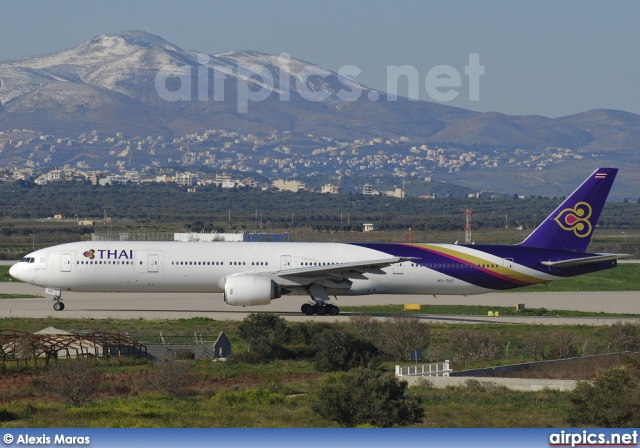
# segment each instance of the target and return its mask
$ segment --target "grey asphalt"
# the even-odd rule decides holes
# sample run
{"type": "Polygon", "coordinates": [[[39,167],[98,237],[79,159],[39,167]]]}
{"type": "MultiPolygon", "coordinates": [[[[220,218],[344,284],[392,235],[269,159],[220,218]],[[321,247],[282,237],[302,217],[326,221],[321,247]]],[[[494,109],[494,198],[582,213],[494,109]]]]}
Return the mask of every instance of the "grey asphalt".
{"type": "MultiPolygon", "coordinates": [[[[301,296],[285,297],[273,301],[270,305],[249,307],[234,307],[226,305],[221,294],[81,293],[62,293],[66,309],[60,313],[52,309],[53,302],[50,296],[45,296],[43,288],[25,284],[8,282],[0,284],[0,293],[9,294],[40,295],[44,298],[0,299],[0,318],[21,317],[41,318],[50,317],[108,319],[172,319],[204,316],[217,320],[242,320],[248,313],[264,311],[274,312],[291,321],[315,320],[328,322],[348,319],[351,313],[342,313],[338,316],[303,316],[299,308],[307,299],[301,296]]],[[[424,304],[481,305],[514,307],[519,303],[531,308],[538,308],[631,314],[640,314],[640,292],[582,292],[560,293],[552,292],[516,293],[492,293],[474,296],[397,296],[383,295],[342,298],[333,302],[339,306],[395,304],[424,304]]],[[[472,315],[461,316],[419,315],[424,321],[454,323],[519,323],[553,325],[575,324],[592,325],[610,325],[618,321],[637,321],[632,318],[584,318],[499,316],[495,317],[472,315]]]]}

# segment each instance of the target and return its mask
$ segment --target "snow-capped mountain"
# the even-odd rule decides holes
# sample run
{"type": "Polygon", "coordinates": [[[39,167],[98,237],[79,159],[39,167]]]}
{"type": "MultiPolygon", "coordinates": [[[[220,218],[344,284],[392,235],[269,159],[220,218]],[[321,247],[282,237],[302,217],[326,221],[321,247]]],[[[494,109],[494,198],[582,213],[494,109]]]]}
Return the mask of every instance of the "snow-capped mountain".
{"type": "Polygon", "coordinates": [[[251,51],[231,51],[219,54],[203,54],[181,48],[155,35],[141,31],[128,31],[112,35],[100,35],[75,47],[55,53],[0,62],[0,129],[25,128],[60,134],[90,130],[121,131],[139,134],[143,130],[158,134],[169,135],[214,128],[235,131],[264,132],[279,130],[303,134],[311,133],[349,139],[372,137],[387,138],[405,136],[423,142],[464,146],[485,145],[500,147],[558,147],[591,150],[635,150],[640,132],[640,116],[616,111],[599,111],[555,119],[536,116],[515,117],[497,113],[480,113],[425,101],[388,101],[385,94],[360,85],[355,81],[325,68],[284,55],[274,55],[251,51]],[[359,91],[358,101],[347,101],[340,97],[354,94],[359,91]]]}

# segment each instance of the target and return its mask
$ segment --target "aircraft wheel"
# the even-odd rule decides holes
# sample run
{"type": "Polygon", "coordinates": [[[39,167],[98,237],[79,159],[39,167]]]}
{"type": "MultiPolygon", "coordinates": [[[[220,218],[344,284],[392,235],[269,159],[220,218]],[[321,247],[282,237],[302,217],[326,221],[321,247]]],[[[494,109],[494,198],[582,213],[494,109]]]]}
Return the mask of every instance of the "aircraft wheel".
{"type": "Polygon", "coordinates": [[[312,305],[308,304],[303,304],[301,308],[301,310],[304,314],[309,315],[309,316],[314,314],[314,308],[312,305]]]}
{"type": "Polygon", "coordinates": [[[64,310],[64,304],[61,302],[55,302],[53,306],[54,310],[56,311],[60,311],[64,310]]]}
{"type": "Polygon", "coordinates": [[[327,312],[327,306],[319,306],[317,312],[318,315],[325,315],[327,312]]]}
{"type": "Polygon", "coordinates": [[[335,316],[339,314],[339,309],[337,306],[333,305],[329,305],[329,310],[328,310],[330,315],[335,316]]]}

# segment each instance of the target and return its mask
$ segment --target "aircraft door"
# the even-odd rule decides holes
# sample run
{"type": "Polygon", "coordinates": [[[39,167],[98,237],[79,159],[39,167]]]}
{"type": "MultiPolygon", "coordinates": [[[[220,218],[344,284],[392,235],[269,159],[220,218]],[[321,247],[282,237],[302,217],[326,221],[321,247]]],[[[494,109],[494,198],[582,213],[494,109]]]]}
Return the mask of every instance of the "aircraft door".
{"type": "Polygon", "coordinates": [[[148,272],[153,273],[157,273],[159,270],[159,255],[157,254],[149,254],[148,257],[148,272]]]}
{"type": "Polygon", "coordinates": [[[61,272],[71,272],[71,254],[61,254],[61,258],[60,259],[61,263],[60,266],[61,272]]]}
{"type": "Polygon", "coordinates": [[[507,276],[513,276],[513,267],[514,263],[513,258],[504,258],[503,261],[503,267],[507,268],[509,270],[504,274],[507,276]]]}
{"type": "Polygon", "coordinates": [[[282,270],[291,269],[291,256],[289,255],[281,255],[281,262],[280,269],[282,270]]]}
{"type": "Polygon", "coordinates": [[[393,266],[393,274],[403,274],[403,266],[404,262],[400,262],[398,263],[394,263],[393,266]]]}

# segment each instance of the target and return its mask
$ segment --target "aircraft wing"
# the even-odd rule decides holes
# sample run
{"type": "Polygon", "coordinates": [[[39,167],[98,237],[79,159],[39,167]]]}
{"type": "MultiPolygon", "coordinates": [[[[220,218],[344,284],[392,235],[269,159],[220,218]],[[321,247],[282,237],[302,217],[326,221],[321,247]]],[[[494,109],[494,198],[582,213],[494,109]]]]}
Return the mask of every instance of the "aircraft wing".
{"type": "Polygon", "coordinates": [[[368,268],[380,268],[387,267],[393,264],[415,259],[415,257],[392,257],[387,259],[369,260],[335,264],[320,266],[313,266],[291,269],[280,270],[271,273],[280,277],[333,277],[337,276],[342,277],[345,272],[356,272],[361,273],[368,268]]]}
{"type": "Polygon", "coordinates": [[[629,257],[629,254],[600,254],[595,256],[579,258],[569,260],[555,261],[543,261],[540,263],[546,266],[559,268],[570,267],[604,261],[615,260],[620,258],[629,257]]]}

